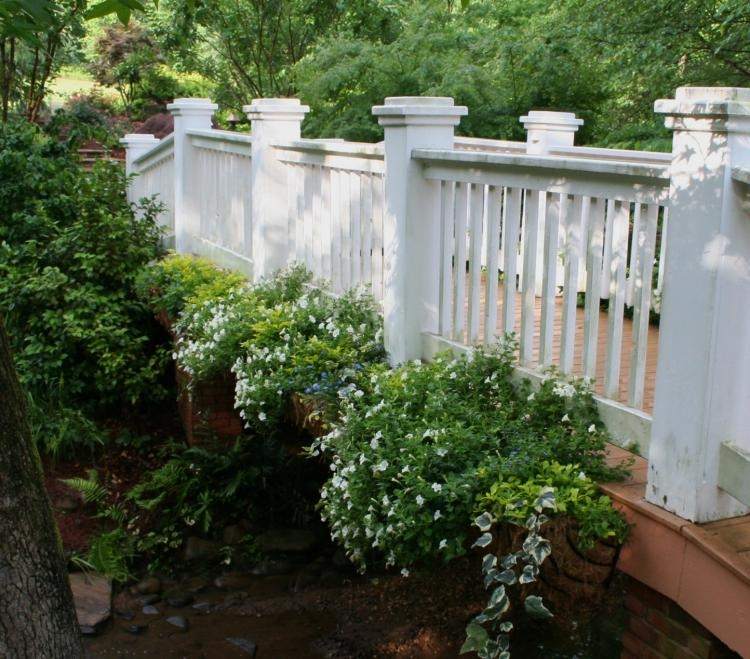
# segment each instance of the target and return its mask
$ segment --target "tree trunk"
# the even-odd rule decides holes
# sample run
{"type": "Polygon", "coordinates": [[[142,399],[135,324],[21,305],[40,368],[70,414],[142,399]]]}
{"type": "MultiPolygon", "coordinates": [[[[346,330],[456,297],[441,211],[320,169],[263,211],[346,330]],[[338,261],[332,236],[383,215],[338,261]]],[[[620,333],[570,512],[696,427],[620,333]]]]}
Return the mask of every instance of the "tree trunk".
{"type": "Polygon", "coordinates": [[[32,439],[27,418],[26,401],[15,371],[3,322],[0,317],[0,656],[15,659],[74,658],[83,656],[81,640],[61,546],[49,501],[43,486],[43,476],[39,456],[32,439]]]}

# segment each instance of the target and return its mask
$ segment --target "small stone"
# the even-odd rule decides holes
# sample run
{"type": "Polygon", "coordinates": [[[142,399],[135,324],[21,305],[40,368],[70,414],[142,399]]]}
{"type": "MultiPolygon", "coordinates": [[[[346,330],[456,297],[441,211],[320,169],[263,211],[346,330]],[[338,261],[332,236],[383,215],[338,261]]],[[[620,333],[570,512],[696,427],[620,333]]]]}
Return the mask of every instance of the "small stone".
{"type": "Polygon", "coordinates": [[[222,537],[224,545],[234,546],[242,543],[246,535],[246,531],[239,525],[231,525],[224,528],[222,537]]]}
{"type": "Polygon", "coordinates": [[[223,589],[241,589],[246,588],[256,581],[255,575],[242,572],[231,572],[218,576],[214,581],[214,586],[223,589]]]}
{"type": "Polygon", "coordinates": [[[192,608],[202,613],[209,613],[211,610],[211,603],[206,601],[201,601],[203,602],[198,602],[192,605],[192,608]]]}
{"type": "Polygon", "coordinates": [[[147,605],[142,608],[142,613],[145,615],[157,615],[161,612],[155,606],[151,605],[147,605]]]}
{"type": "Polygon", "coordinates": [[[155,593],[153,594],[144,595],[138,598],[138,602],[143,606],[150,605],[158,602],[162,597],[158,594],[155,593]]]}
{"type": "Polygon", "coordinates": [[[135,616],[134,612],[127,610],[116,610],[116,615],[122,619],[129,621],[133,619],[135,616]]]}
{"type": "Polygon", "coordinates": [[[159,593],[162,587],[161,580],[156,577],[151,576],[139,581],[134,587],[135,594],[146,595],[159,593]]]}
{"type": "Polygon", "coordinates": [[[224,597],[223,602],[224,606],[234,606],[240,604],[244,601],[249,598],[249,594],[245,591],[239,591],[230,593],[224,597]]]}
{"type": "Polygon", "coordinates": [[[256,576],[275,576],[288,574],[293,571],[294,567],[291,562],[282,560],[270,560],[266,561],[263,561],[255,566],[251,571],[252,574],[256,576]]]}
{"type": "Polygon", "coordinates": [[[272,529],[261,534],[257,539],[257,545],[261,552],[268,553],[280,552],[285,553],[306,553],[312,550],[317,544],[317,539],[314,533],[310,531],[302,529],[272,529]]]}
{"type": "Polygon", "coordinates": [[[80,502],[78,498],[68,495],[63,495],[55,500],[55,508],[62,511],[67,512],[74,512],[79,508],[80,502]]]}
{"type": "Polygon", "coordinates": [[[216,555],[220,548],[218,543],[213,541],[208,540],[194,536],[190,536],[186,541],[185,548],[185,559],[189,561],[208,558],[216,555]]]}
{"type": "Polygon", "coordinates": [[[205,590],[209,586],[211,582],[207,579],[202,577],[193,577],[181,583],[181,587],[187,592],[193,594],[199,593],[205,590]]]}
{"type": "Polygon", "coordinates": [[[81,634],[85,635],[90,636],[96,635],[97,632],[95,627],[94,627],[90,625],[82,625],[81,624],[80,629],[81,634]]]}
{"type": "Polygon", "coordinates": [[[194,597],[191,594],[177,591],[175,591],[165,594],[164,600],[170,607],[180,608],[190,604],[194,601],[194,597]]]}
{"type": "Polygon", "coordinates": [[[225,640],[231,644],[242,650],[248,654],[251,658],[255,657],[257,649],[256,643],[251,640],[242,638],[233,638],[227,637],[225,640]]]}
{"type": "Polygon", "coordinates": [[[183,632],[187,632],[189,628],[189,623],[187,619],[181,616],[171,616],[166,619],[166,622],[183,632]]]}
{"type": "Polygon", "coordinates": [[[139,635],[148,628],[146,625],[134,624],[123,626],[123,630],[133,635],[139,635]]]}

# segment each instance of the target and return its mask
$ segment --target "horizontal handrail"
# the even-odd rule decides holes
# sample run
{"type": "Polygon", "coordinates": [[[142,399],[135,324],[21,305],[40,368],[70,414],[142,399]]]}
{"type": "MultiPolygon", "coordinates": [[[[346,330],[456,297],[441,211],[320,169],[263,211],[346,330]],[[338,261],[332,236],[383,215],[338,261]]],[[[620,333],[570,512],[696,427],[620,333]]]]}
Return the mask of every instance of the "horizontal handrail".
{"type": "Polygon", "coordinates": [[[568,159],[552,156],[505,154],[452,150],[414,149],[411,157],[424,164],[424,176],[429,179],[504,186],[605,198],[614,200],[635,201],[642,203],[665,204],[668,198],[669,178],[669,169],[667,165],[618,162],[588,159],[568,159]]]}
{"type": "Polygon", "coordinates": [[[194,130],[186,131],[187,137],[195,147],[212,151],[230,154],[248,158],[252,156],[252,149],[253,139],[251,135],[231,131],[211,129],[212,130],[194,130]]]}
{"type": "Polygon", "coordinates": [[[498,152],[508,151],[512,152],[525,153],[527,146],[526,142],[469,137],[456,136],[454,140],[454,144],[456,148],[472,148],[478,150],[498,152]]]}
{"type": "Polygon", "coordinates": [[[332,140],[319,140],[301,139],[287,142],[272,144],[274,148],[284,151],[292,151],[304,153],[309,153],[352,156],[380,160],[384,159],[384,149],[381,143],[375,144],[360,142],[351,142],[332,140]]]}
{"type": "Polygon", "coordinates": [[[660,164],[670,164],[672,160],[672,154],[668,153],[606,148],[578,146],[558,146],[550,148],[549,153],[553,155],[569,157],[635,163],[660,164]]]}
{"type": "Polygon", "coordinates": [[[151,160],[155,160],[157,156],[163,155],[167,155],[165,152],[173,147],[174,141],[174,137],[173,133],[166,136],[157,144],[153,148],[134,160],[134,165],[142,167],[147,166],[151,160]]]}
{"type": "Polygon", "coordinates": [[[213,129],[211,130],[188,130],[187,134],[192,137],[200,137],[205,139],[223,142],[230,142],[246,144],[252,144],[253,140],[252,135],[247,133],[241,133],[225,130],[213,129]]]}

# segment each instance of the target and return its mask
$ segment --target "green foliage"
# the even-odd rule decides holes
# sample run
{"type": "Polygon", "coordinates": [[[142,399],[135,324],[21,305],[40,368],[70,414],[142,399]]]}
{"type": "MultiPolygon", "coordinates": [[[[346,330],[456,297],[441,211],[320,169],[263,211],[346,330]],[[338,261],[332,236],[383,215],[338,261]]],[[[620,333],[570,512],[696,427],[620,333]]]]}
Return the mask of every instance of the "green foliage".
{"type": "Polygon", "coordinates": [[[590,389],[582,382],[548,378],[534,394],[528,384],[515,385],[511,378],[515,345],[506,341],[496,349],[475,352],[472,359],[441,356],[428,364],[410,363],[393,370],[378,368],[360,378],[344,401],[340,421],[333,431],[313,444],[312,454],[322,451],[331,458],[333,475],[321,491],[323,516],[332,526],[332,536],[343,544],[351,558],[362,566],[385,557],[386,564],[404,567],[441,557],[445,559],[464,553],[468,528],[478,497],[489,491],[493,483],[512,477],[526,481],[543,472],[548,461],[579,465],[592,479],[613,478],[618,476],[605,466],[602,453],[607,436],[600,424],[590,389]]]}
{"type": "Polygon", "coordinates": [[[486,494],[479,497],[478,509],[490,513],[495,519],[520,525],[536,511],[537,502],[543,499],[545,492],[552,492],[554,496],[554,513],[574,518],[578,526],[578,543],[584,549],[590,547],[597,539],[612,539],[618,542],[623,542],[627,533],[627,524],[618,512],[611,506],[611,500],[600,492],[595,481],[588,477],[577,464],[562,465],[556,462],[544,462],[540,466],[538,473],[524,481],[513,475],[501,475],[486,494]]]}
{"type": "Polygon", "coordinates": [[[52,392],[64,402],[96,401],[97,405],[140,401],[147,393],[151,399],[160,393],[155,384],[165,365],[166,350],[155,342],[155,326],[145,305],[134,296],[135,277],[145,264],[161,253],[155,204],[146,203],[136,215],[124,196],[124,173],[119,166],[106,162],[99,163],[89,172],[83,170],[70,152],[29,125],[19,124],[0,127],[0,206],[4,211],[0,221],[0,310],[5,317],[21,379],[35,396],[52,392]]]}
{"type": "Polygon", "coordinates": [[[311,275],[305,268],[297,266],[278,272],[273,276],[251,285],[246,283],[229,290],[226,294],[213,296],[214,288],[195,298],[185,308],[175,326],[177,335],[176,358],[181,367],[196,380],[201,380],[217,374],[226,374],[244,352],[243,344],[256,340],[257,335],[265,329],[268,316],[283,305],[298,299],[302,294],[305,286],[311,279],[311,275]]]}
{"type": "Polygon", "coordinates": [[[247,284],[247,280],[241,275],[217,268],[213,263],[206,259],[185,255],[170,254],[166,258],[156,261],[141,269],[137,277],[136,288],[138,296],[145,301],[158,313],[165,312],[170,319],[175,320],[186,305],[190,303],[197,305],[224,297],[231,291],[247,284]]]}
{"type": "Polygon", "coordinates": [[[243,345],[244,350],[231,368],[237,379],[235,404],[248,427],[262,432],[279,426],[290,393],[311,394],[330,403],[356,389],[352,382],[363,369],[384,359],[385,353],[382,343],[382,323],[371,295],[353,289],[337,299],[318,289],[314,289],[292,302],[281,303],[269,309],[253,324],[253,334],[243,345]]]}
{"type": "Polygon", "coordinates": [[[120,528],[116,528],[100,534],[93,539],[91,546],[85,557],[85,563],[98,573],[105,575],[118,582],[127,582],[131,577],[130,564],[133,557],[131,540],[126,531],[120,528]]]}
{"type": "Polygon", "coordinates": [[[82,452],[92,453],[106,443],[103,434],[96,424],[78,408],[56,402],[29,396],[28,415],[32,436],[40,452],[49,455],[54,459],[69,458],[82,452]]]}

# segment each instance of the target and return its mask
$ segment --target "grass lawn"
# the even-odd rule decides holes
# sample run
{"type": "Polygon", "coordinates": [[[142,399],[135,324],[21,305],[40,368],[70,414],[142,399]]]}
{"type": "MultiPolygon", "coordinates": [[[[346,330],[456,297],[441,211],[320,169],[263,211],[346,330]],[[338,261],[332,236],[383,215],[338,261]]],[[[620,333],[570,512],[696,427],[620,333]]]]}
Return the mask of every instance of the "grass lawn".
{"type": "Polygon", "coordinates": [[[96,87],[102,90],[105,95],[117,98],[117,93],[115,89],[110,87],[102,87],[96,84],[91,75],[82,69],[74,68],[65,68],[61,70],[60,75],[51,82],[49,87],[50,91],[48,98],[51,108],[53,111],[61,107],[65,100],[72,95],[79,92],[90,92],[96,87]]]}

